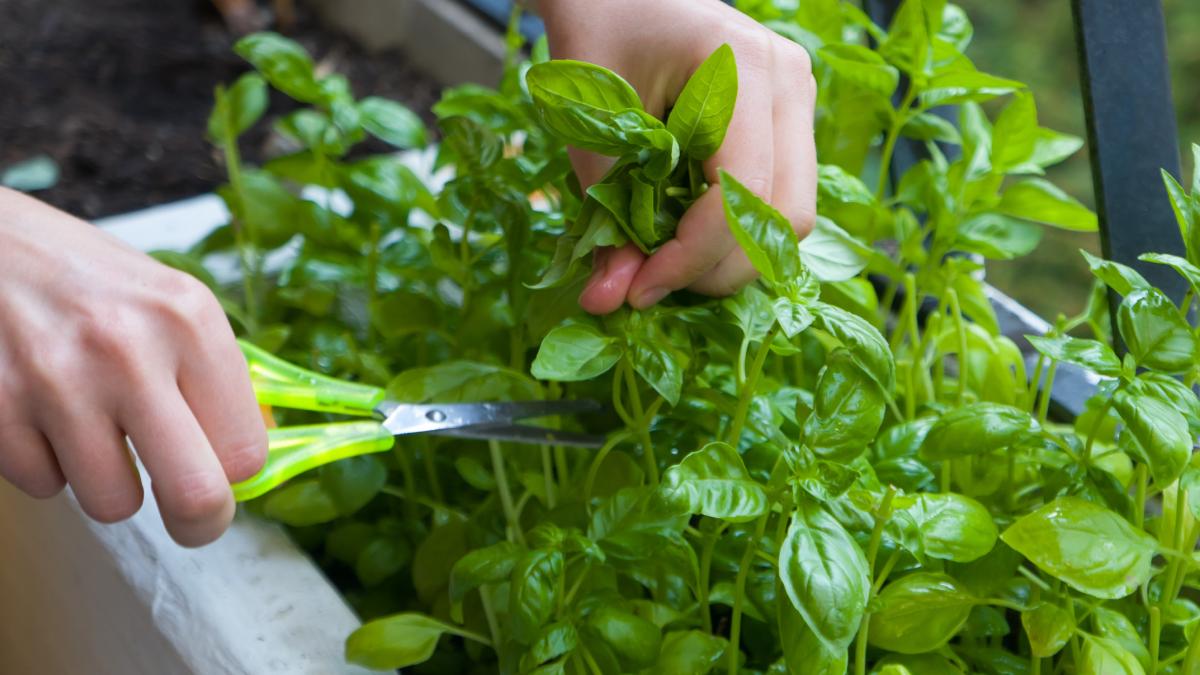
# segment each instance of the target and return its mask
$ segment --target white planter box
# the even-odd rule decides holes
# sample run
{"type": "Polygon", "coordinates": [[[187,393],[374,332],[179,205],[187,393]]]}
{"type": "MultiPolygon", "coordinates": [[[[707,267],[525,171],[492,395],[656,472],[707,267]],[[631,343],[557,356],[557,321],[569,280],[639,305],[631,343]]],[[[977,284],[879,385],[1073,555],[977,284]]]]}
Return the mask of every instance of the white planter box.
{"type": "MultiPolygon", "coordinates": [[[[131,521],[103,526],[88,520],[69,491],[51,500],[37,502],[0,480],[0,675],[264,675],[283,673],[300,675],[363,674],[369,672],[343,663],[343,641],[360,623],[337,591],[279,527],[240,512],[229,532],[214,544],[194,551],[177,546],[166,534],[148,485],[144,507],[131,521]]],[[[208,195],[100,222],[107,230],[143,250],[187,247],[227,220],[227,212],[218,197],[208,195]]]]}

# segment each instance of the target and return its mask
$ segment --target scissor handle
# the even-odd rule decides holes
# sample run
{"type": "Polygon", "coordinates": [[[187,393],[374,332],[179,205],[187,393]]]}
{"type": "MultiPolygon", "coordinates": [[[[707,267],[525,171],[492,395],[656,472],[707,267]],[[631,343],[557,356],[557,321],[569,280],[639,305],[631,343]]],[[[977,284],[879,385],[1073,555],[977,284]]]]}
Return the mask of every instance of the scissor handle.
{"type": "Polygon", "coordinates": [[[389,450],[395,441],[393,435],[378,422],[363,421],[276,428],[269,430],[268,458],[265,467],[253,477],[232,486],[236,501],[245,501],[262,495],[303,472],[344,458],[389,450]]]}
{"type": "Polygon", "coordinates": [[[378,387],[345,381],[319,374],[292,364],[244,340],[237,340],[248,365],[257,400],[261,403],[283,408],[363,416],[373,415],[375,408],[385,397],[385,391],[378,387]]]}

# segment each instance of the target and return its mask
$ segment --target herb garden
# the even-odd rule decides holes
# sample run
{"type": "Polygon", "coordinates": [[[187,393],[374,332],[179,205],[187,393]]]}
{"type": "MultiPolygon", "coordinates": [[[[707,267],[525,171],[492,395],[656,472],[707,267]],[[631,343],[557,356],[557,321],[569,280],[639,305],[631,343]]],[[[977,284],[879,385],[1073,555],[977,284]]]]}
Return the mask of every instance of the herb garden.
{"type": "MultiPolygon", "coordinates": [[[[1044,227],[1095,230],[1096,215],[1042,177],[1046,168],[1080,150],[1083,141],[1039,126],[1033,96],[1020,82],[979,71],[965,55],[973,27],[961,9],[937,0],[906,0],[889,26],[878,26],[852,2],[749,0],[738,8],[808,48],[817,85],[818,219],[811,234],[799,241],[787,220],[728,173],[706,176],[702,164],[720,146],[736,100],[735,53],[723,46],[695,72],[664,120],[646,113],[631,86],[598,65],[550,60],[544,41],[526,47],[513,28],[503,84],[450,88],[435,106],[436,131],[396,102],[354,96],[343,76],[317,73],[304,50],[274,33],[249,36],[236,49],[256,69],[218,92],[207,132],[224,157],[229,183],[220,190],[234,218],[193,250],[158,257],[210,283],[243,338],[319,373],[380,385],[401,402],[595,398],[608,406],[572,430],[608,434],[600,450],[425,436],[399,439],[391,450],[328,463],[249,503],[253,512],[287,524],[366,622],[346,640],[346,659],[369,667],[427,673],[651,673],[1122,674],[1199,672],[1200,467],[1191,454],[1200,425],[1200,349],[1189,317],[1200,283],[1200,180],[1187,188],[1163,173],[1187,254],[1144,256],[1179,273],[1191,289],[1178,305],[1130,267],[1088,256],[1096,284],[1084,314],[1057,317],[1049,334],[1028,337],[1041,356],[1029,369],[1016,342],[1003,336],[981,277],[982,260],[1019,258],[1037,246],[1044,227]],[[755,284],[723,300],[679,292],[652,309],[590,317],[576,304],[595,247],[632,243],[649,252],[670,238],[683,211],[706,190],[720,188],[731,232],[761,276],[755,284]],[[238,138],[266,113],[269,87],[308,106],[273,121],[294,150],[255,168],[240,161],[238,138]],[[1099,384],[1076,420],[1050,415],[1050,386],[1063,363],[1091,372],[1099,384]],[[436,142],[437,177],[415,173],[401,154],[366,155],[355,147],[369,136],[406,150],[436,142]],[[615,158],[605,179],[582,192],[565,153],[568,144],[615,158]],[[929,153],[891,185],[889,172],[899,139],[922,141],[929,153]],[[230,253],[241,263],[237,287],[219,285],[204,267],[207,256],[230,253]],[[349,209],[299,190],[308,185],[349,197],[349,209]]],[[[280,422],[321,421],[319,415],[275,412],[280,422]]]]}

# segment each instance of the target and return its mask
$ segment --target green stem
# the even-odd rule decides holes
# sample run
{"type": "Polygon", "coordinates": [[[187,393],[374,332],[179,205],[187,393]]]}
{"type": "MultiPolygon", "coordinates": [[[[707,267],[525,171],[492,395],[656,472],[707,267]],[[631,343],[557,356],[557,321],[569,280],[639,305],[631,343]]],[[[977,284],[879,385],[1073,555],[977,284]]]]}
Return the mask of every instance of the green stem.
{"type": "Polygon", "coordinates": [[[407,449],[402,443],[397,443],[393,452],[402,474],[404,482],[404,492],[413,497],[404,501],[405,514],[408,520],[415,521],[417,517],[414,500],[418,494],[416,487],[414,471],[411,459],[408,455],[407,449]]]}
{"type": "Polygon", "coordinates": [[[1085,467],[1090,463],[1092,451],[1096,438],[1109,410],[1113,404],[1113,397],[1110,396],[1100,410],[1095,421],[1090,428],[1081,459],[1085,467]]]}
{"type": "Polygon", "coordinates": [[[543,472],[544,486],[547,498],[547,504],[548,508],[552,509],[556,508],[557,501],[556,488],[550,446],[542,444],[540,448],[543,472]]]}
{"type": "Polygon", "coordinates": [[[965,323],[958,296],[956,290],[949,288],[948,293],[949,301],[954,320],[959,342],[959,351],[958,364],[959,368],[958,379],[958,404],[963,406],[966,402],[967,386],[969,378],[969,366],[967,333],[965,323]]]}
{"type": "Polygon", "coordinates": [[[1180,672],[1187,674],[1196,673],[1200,667],[1200,631],[1194,633],[1189,643],[1183,665],[1180,672]]]}
{"type": "Polygon", "coordinates": [[[444,497],[435,463],[435,457],[432,451],[432,441],[427,435],[423,439],[423,445],[422,460],[429,483],[430,490],[434,498],[440,502],[444,501],[444,497]]]}
{"type": "Polygon", "coordinates": [[[739,671],[740,635],[743,611],[745,585],[750,567],[760,540],[765,532],[769,517],[769,513],[758,518],[755,524],[755,528],[752,538],[747,543],[740,561],[737,575],[735,580],[734,603],[730,626],[727,669],[728,675],[737,675],[739,671]]]}
{"type": "Polygon", "coordinates": [[[488,441],[493,470],[503,511],[508,525],[508,539],[523,546],[525,545],[524,537],[510,491],[504,461],[499,442],[493,439],[488,441]]]}
{"type": "Polygon", "coordinates": [[[740,389],[738,404],[730,428],[728,443],[734,447],[738,446],[749,409],[771,345],[779,329],[777,322],[770,329],[765,337],[756,354],[744,386],[740,389]]]}
{"type": "Polygon", "coordinates": [[[659,481],[659,472],[650,430],[650,421],[642,404],[636,376],[631,365],[625,371],[628,392],[633,413],[636,423],[636,429],[643,447],[643,458],[650,485],[657,485],[659,481]]]}
{"type": "Polygon", "coordinates": [[[916,87],[910,84],[905,96],[893,119],[894,120],[889,130],[880,156],[879,173],[875,194],[877,200],[881,200],[887,184],[892,156],[901,130],[907,120],[907,114],[916,96],[916,87]]]}
{"type": "Polygon", "coordinates": [[[370,226],[369,245],[367,260],[367,279],[368,301],[367,307],[368,311],[368,343],[373,351],[378,351],[378,332],[376,326],[375,316],[378,293],[378,276],[379,244],[381,236],[381,227],[377,221],[373,221],[370,226]]]}
{"type": "Polygon", "coordinates": [[[480,594],[481,602],[492,639],[493,644],[501,644],[500,631],[490,595],[490,589],[486,584],[480,586],[479,590],[480,594]]]}
{"type": "MultiPolygon", "coordinates": [[[[258,266],[252,261],[257,254],[256,238],[252,223],[235,212],[232,222],[232,227],[242,269],[242,283],[247,316],[251,324],[250,329],[256,331],[259,317],[257,304],[258,266]]],[[[247,201],[243,182],[240,155],[236,134],[229,134],[223,138],[221,143],[229,181],[238,204],[238,211],[244,215],[247,201]]],[[[224,128],[228,130],[236,129],[232,105],[225,105],[226,116],[224,128]]],[[[218,97],[225,97],[225,91],[223,87],[218,90],[218,97]]]]}
{"type": "Polygon", "coordinates": [[[1038,411],[1038,422],[1044,425],[1048,417],[1048,411],[1051,398],[1051,394],[1058,364],[1052,362],[1047,372],[1046,379],[1046,383],[1043,389],[1038,411]]]}
{"type": "Polygon", "coordinates": [[[1135,525],[1139,530],[1144,529],[1144,519],[1146,506],[1147,492],[1147,465],[1139,463],[1135,469],[1134,483],[1135,485],[1135,525]]]}
{"type": "MultiPolygon", "coordinates": [[[[897,490],[890,484],[875,513],[875,522],[868,543],[867,554],[868,569],[874,573],[875,564],[882,538],[883,530],[891,514],[891,505],[897,490]]],[[[855,647],[855,675],[866,675],[866,651],[869,627],[870,612],[866,612],[861,619],[855,647]]],[[[881,570],[880,577],[886,578],[884,573],[890,574],[891,567],[895,564],[895,560],[889,560],[890,565],[885,565],[885,570],[881,570]]],[[[875,584],[872,585],[871,598],[875,593],[875,584]]],[[[883,581],[877,579],[875,583],[881,586],[883,581]]]]}
{"type": "Polygon", "coordinates": [[[700,593],[699,602],[703,630],[711,634],[713,629],[709,597],[712,560],[714,550],[721,533],[727,525],[723,523],[715,532],[704,534],[699,565],[699,589],[700,593]]]}
{"type": "Polygon", "coordinates": [[[1150,638],[1149,642],[1150,666],[1149,675],[1154,675],[1158,672],[1159,664],[1160,643],[1161,633],[1161,612],[1159,607],[1153,606],[1148,609],[1150,621],[1150,638]]]}
{"type": "Polygon", "coordinates": [[[627,439],[628,432],[611,434],[603,446],[598,450],[591,463],[584,485],[584,500],[590,513],[594,483],[600,467],[607,456],[619,443],[627,439]]]}

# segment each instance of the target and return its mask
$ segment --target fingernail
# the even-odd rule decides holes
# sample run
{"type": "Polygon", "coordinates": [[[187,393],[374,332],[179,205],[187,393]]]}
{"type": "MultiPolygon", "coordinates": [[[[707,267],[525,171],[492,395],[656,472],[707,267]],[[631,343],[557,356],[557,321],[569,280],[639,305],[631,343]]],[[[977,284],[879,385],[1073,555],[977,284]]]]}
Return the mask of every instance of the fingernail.
{"type": "Polygon", "coordinates": [[[637,309],[644,309],[653,305],[661,300],[669,294],[670,289],[663,287],[653,287],[643,291],[636,296],[632,303],[637,309]]]}

